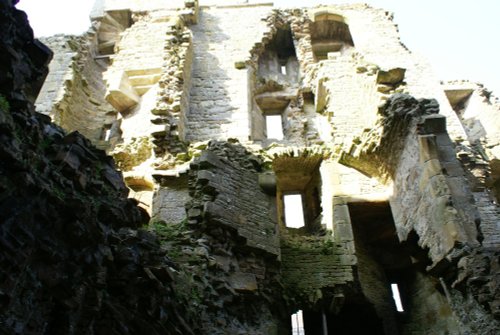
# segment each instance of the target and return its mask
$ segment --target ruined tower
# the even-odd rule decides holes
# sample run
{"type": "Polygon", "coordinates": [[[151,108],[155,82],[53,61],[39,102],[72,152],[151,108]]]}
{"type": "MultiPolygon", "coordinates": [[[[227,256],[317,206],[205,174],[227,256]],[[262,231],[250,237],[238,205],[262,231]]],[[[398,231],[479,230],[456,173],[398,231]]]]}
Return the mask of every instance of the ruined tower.
{"type": "MultiPolygon", "coordinates": [[[[42,40],[55,52],[50,71],[36,102],[37,112],[47,115],[67,132],[78,131],[114,158],[134,199],[151,215],[148,229],[157,233],[174,264],[168,280],[174,281],[176,299],[186,305],[185,318],[194,334],[492,334],[499,331],[500,308],[499,273],[500,215],[498,201],[500,194],[500,104],[483,86],[465,81],[441,83],[425,61],[404,48],[390,12],[363,4],[276,10],[271,3],[182,0],[165,1],[97,0],[91,15],[92,28],[82,36],[54,36],[42,40]],[[392,298],[391,286],[399,291],[402,306],[392,298]]],[[[148,275],[166,281],[153,271],[148,275]]]]}

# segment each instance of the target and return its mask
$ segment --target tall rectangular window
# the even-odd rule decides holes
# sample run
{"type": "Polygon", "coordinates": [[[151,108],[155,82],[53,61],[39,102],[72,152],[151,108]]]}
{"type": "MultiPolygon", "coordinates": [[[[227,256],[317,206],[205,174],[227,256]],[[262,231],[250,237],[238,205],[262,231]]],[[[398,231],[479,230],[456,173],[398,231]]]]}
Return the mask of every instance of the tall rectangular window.
{"type": "Polygon", "coordinates": [[[101,138],[99,139],[106,141],[106,142],[110,140],[111,136],[111,129],[112,125],[110,124],[106,124],[102,129],[101,134],[101,138]]]}
{"type": "Polygon", "coordinates": [[[284,198],[285,223],[287,227],[294,228],[300,228],[305,226],[302,199],[302,194],[291,194],[289,195],[285,195],[284,198]]]}
{"type": "Polygon", "coordinates": [[[393,298],[395,302],[397,311],[400,312],[404,312],[404,310],[401,299],[399,289],[397,284],[393,283],[392,285],[391,283],[391,288],[393,296],[393,298]]]}
{"type": "Polygon", "coordinates": [[[111,130],[112,129],[106,129],[105,136],[104,134],[104,139],[105,141],[109,141],[110,140],[111,130]]]}
{"type": "Polygon", "coordinates": [[[282,140],[284,137],[282,120],[282,116],[280,115],[266,115],[266,126],[267,138],[269,139],[273,139],[282,140]]]}
{"type": "Polygon", "coordinates": [[[286,75],[287,75],[287,72],[285,64],[284,66],[283,64],[280,68],[280,70],[281,74],[286,75]]]}

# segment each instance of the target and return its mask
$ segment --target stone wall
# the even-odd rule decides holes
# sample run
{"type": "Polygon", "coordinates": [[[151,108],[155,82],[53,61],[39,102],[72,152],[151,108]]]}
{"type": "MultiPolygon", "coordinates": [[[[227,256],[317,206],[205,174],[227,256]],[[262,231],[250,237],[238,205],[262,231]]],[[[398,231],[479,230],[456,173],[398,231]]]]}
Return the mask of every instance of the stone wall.
{"type": "Polygon", "coordinates": [[[479,216],[474,204],[474,200],[464,177],[464,172],[455,156],[455,152],[444,128],[444,120],[435,117],[426,119],[421,127],[421,132],[416,143],[417,138],[408,141],[402,156],[399,170],[395,177],[395,189],[392,206],[402,241],[413,228],[420,237],[420,246],[431,249],[429,255],[434,262],[439,262],[459,243],[473,246],[477,246],[478,233],[476,225],[479,221],[479,216]],[[409,209],[406,204],[419,204],[409,209]],[[416,148],[420,154],[416,162],[416,148]],[[416,184],[422,194],[415,190],[416,184]],[[412,201],[407,197],[412,196],[412,201]]]}
{"type": "Polygon", "coordinates": [[[362,239],[357,236],[355,247],[356,247],[356,255],[358,260],[357,265],[357,274],[362,292],[373,306],[378,316],[383,320],[384,330],[384,334],[399,334],[396,316],[396,310],[390,289],[390,283],[384,269],[375,259],[376,252],[368,247],[366,245],[362,239]]]}
{"type": "Polygon", "coordinates": [[[237,62],[245,62],[249,57],[249,52],[256,41],[260,40],[266,29],[266,24],[262,20],[272,9],[268,6],[264,6],[243,10],[236,8],[205,8],[201,10],[199,24],[193,27],[193,33],[194,55],[189,110],[187,121],[186,139],[190,141],[213,139],[221,139],[236,138],[242,141],[247,141],[250,135],[249,112],[249,72],[244,68],[240,69],[235,66],[237,62]]]}
{"type": "Polygon", "coordinates": [[[94,60],[95,53],[92,34],[81,36],[56,36],[42,39],[57,55],[51,63],[48,77],[36,102],[38,111],[51,117],[53,121],[68,131],[73,131],[77,130],[102,148],[107,148],[117,141],[119,136],[116,121],[116,110],[104,100],[105,84],[102,76],[105,66],[94,60]],[[106,130],[112,131],[106,140],[106,130]]]}
{"type": "Polygon", "coordinates": [[[382,69],[386,70],[399,67],[406,69],[405,80],[407,87],[407,92],[417,98],[435,98],[441,107],[440,113],[447,117],[447,128],[452,139],[464,138],[464,132],[458,119],[449,106],[440,86],[439,80],[432,71],[431,66],[424,60],[416,54],[412,53],[401,43],[397,28],[392,19],[392,13],[379,9],[370,8],[365,5],[353,5],[352,7],[346,6],[339,10],[340,15],[345,14],[353,37],[355,48],[364,58],[367,63],[376,65],[382,69]],[[363,10],[358,9],[364,6],[363,10]]]}
{"type": "Polygon", "coordinates": [[[210,334],[241,333],[250,334],[288,334],[289,328],[285,302],[280,282],[279,258],[281,253],[276,219],[275,200],[261,191],[258,182],[258,173],[261,169],[260,160],[251,154],[240,144],[212,141],[199,157],[192,162],[189,177],[189,194],[191,199],[186,206],[188,219],[187,228],[191,231],[190,235],[200,243],[202,248],[195,248],[193,252],[206,254],[209,260],[208,267],[196,268],[206,272],[204,276],[197,277],[204,295],[202,310],[203,333],[210,334]]]}
{"type": "Polygon", "coordinates": [[[415,230],[420,238],[419,243],[424,248],[429,248],[429,256],[435,262],[441,261],[455,246],[457,242],[477,246],[479,236],[477,231],[478,213],[474,206],[474,200],[464,176],[464,170],[456,158],[454,149],[446,131],[445,119],[441,116],[433,115],[436,106],[431,102],[422,100],[420,103],[412,98],[402,95],[394,95],[388,102],[384,108],[386,116],[381,132],[364,133],[360,145],[355,146],[342,158],[345,163],[382,179],[392,178],[394,182],[393,194],[391,198],[391,205],[400,239],[405,240],[411,231],[415,230]],[[388,139],[392,137],[406,138],[403,142],[397,143],[388,139]],[[418,125],[419,132],[417,133],[417,122],[423,122],[418,125]]]}
{"type": "Polygon", "coordinates": [[[168,223],[179,223],[185,221],[187,218],[185,206],[191,198],[190,198],[188,190],[188,179],[186,174],[180,176],[162,177],[160,183],[161,187],[156,191],[154,196],[152,217],[154,221],[162,220],[168,223]]]}
{"type": "Polygon", "coordinates": [[[77,51],[71,49],[68,43],[72,38],[61,34],[60,36],[43,39],[43,43],[53,50],[54,56],[49,65],[49,74],[46,79],[38,97],[36,103],[38,112],[50,116],[54,104],[55,104],[63,98],[66,89],[64,85],[64,81],[72,79],[72,75],[71,66],[74,58],[77,54],[77,51]]]}
{"type": "MultiPolygon", "coordinates": [[[[405,135],[399,134],[399,138],[406,138],[403,145],[397,150],[389,145],[390,150],[382,149],[384,141],[390,139],[392,131],[387,131],[385,135],[368,135],[361,141],[361,145],[342,158],[345,163],[366,172],[375,174],[388,172],[393,176],[394,192],[391,198],[391,206],[400,242],[406,240],[413,231],[417,234],[419,246],[425,250],[432,263],[426,270],[438,276],[446,276],[447,282],[442,282],[444,291],[456,279],[462,282],[458,264],[466,264],[471,255],[477,252],[487,258],[487,252],[481,253],[480,242],[481,238],[480,229],[481,219],[465,176],[465,171],[457,159],[452,143],[446,132],[446,125],[442,116],[432,114],[432,104],[422,100],[419,108],[417,101],[402,103],[406,96],[393,96],[385,107],[387,111],[395,107],[388,115],[406,120],[398,126],[406,123],[408,130],[405,135]],[[382,162],[378,157],[383,151],[390,154],[383,155],[385,164],[394,164],[395,170],[377,167],[377,162],[382,162]],[[406,116],[396,111],[400,108],[406,110],[406,116]],[[383,139],[379,142],[370,142],[376,138],[383,139]],[[426,109],[431,114],[426,116],[426,109]]],[[[473,304],[467,308],[470,312],[477,313],[477,322],[487,322],[491,316],[477,311],[473,304]]],[[[449,300],[448,305],[459,315],[464,312],[463,306],[459,307],[449,300]]],[[[474,295],[472,285],[462,289],[468,297],[474,295]]],[[[489,275],[488,266],[484,266],[485,282],[493,280],[489,275]]],[[[491,218],[486,218],[486,228],[491,224],[491,218]]],[[[395,126],[398,122],[389,122],[385,124],[395,126]]]]}
{"type": "Polygon", "coordinates": [[[211,144],[211,151],[206,151],[191,164],[191,168],[196,175],[196,184],[192,185],[204,194],[208,201],[201,207],[192,207],[188,213],[189,220],[199,220],[204,217],[208,220],[207,224],[221,225],[236,231],[238,235],[244,240],[247,247],[252,248],[257,252],[262,251],[279,258],[280,254],[277,226],[277,221],[274,199],[266,194],[259,188],[258,179],[258,173],[260,169],[260,162],[242,147],[215,142],[211,144]]]}
{"type": "MultiPolygon", "coordinates": [[[[390,13],[364,5],[339,5],[306,9],[275,10],[268,4],[187,1],[151,2],[98,0],[92,14],[95,38],[72,38],[79,43],[56,55],[55,71],[42,101],[63,100],[73,123],[80,122],[82,132],[92,129],[111,130],[113,155],[134,195],[154,215],[151,227],[160,237],[163,249],[171,253],[176,272],[172,272],[176,298],[186,303],[188,316],[199,315],[199,323],[190,328],[199,333],[289,334],[288,315],[302,307],[311,319],[320,310],[330,322],[359,318],[351,312],[357,308],[374,317],[360,328],[381,322],[387,333],[427,333],[491,323],[491,329],[498,328],[498,302],[495,253],[498,247],[500,176],[496,151],[498,146],[498,103],[487,90],[458,83],[442,88],[427,63],[403,47],[390,13]],[[373,238],[390,238],[391,249],[376,248],[355,234],[352,208],[364,202],[363,213],[376,215],[375,203],[390,201],[394,227],[372,231],[373,238]],[[404,257],[400,271],[409,274],[401,283],[407,286],[412,307],[408,315],[395,315],[386,280],[395,270],[381,261],[380,252],[388,259],[404,257]],[[305,202],[307,228],[295,230],[284,227],[283,196],[287,192],[300,192],[305,202]],[[80,111],[97,93],[105,95],[115,112],[105,113],[111,121],[92,116],[107,105],[101,101],[89,114],[80,111]],[[266,135],[266,115],[280,115],[285,138],[273,140],[266,135]],[[52,87],[65,80],[64,72],[76,79],[59,94],[52,87]],[[101,79],[92,77],[101,64],[106,70],[106,91],[101,79]],[[96,86],[86,90],[78,72],[96,82],[96,86]],[[431,319],[419,330],[418,323],[430,318],[429,313],[438,313],[444,320],[431,319]],[[435,308],[419,306],[427,294],[436,304],[435,308]],[[474,317],[469,323],[465,318],[469,311],[474,317]]],[[[96,145],[100,143],[97,132],[88,134],[96,145]]],[[[369,219],[363,226],[381,222],[369,219]]]]}
{"type": "Polygon", "coordinates": [[[438,291],[440,284],[436,279],[429,278],[417,273],[409,289],[408,295],[411,299],[405,308],[408,319],[405,324],[402,334],[411,334],[420,333],[425,334],[449,332],[455,334],[463,334],[467,333],[454,314],[445,296],[438,291]]]}
{"type": "Polygon", "coordinates": [[[490,195],[487,190],[482,192],[474,192],[474,201],[477,207],[481,222],[480,225],[480,229],[482,240],[482,246],[489,248],[497,248],[500,242],[500,223],[498,219],[500,214],[500,210],[493,199],[491,193],[490,195]]]}
{"type": "Polygon", "coordinates": [[[408,51],[400,41],[396,27],[392,21],[392,14],[380,9],[375,9],[365,5],[340,5],[323,8],[312,9],[304,13],[301,19],[292,19],[293,32],[297,40],[297,51],[304,73],[304,86],[309,87],[316,95],[316,99],[323,99],[326,94],[329,98],[329,104],[322,103],[320,109],[325,111],[334,126],[338,136],[335,140],[338,145],[347,145],[352,138],[348,137],[344,144],[342,131],[354,127],[361,129],[369,125],[376,111],[376,106],[388,98],[388,93],[403,91],[419,98],[434,97],[439,101],[443,115],[447,116],[448,128],[453,139],[465,139],[465,134],[457,117],[451,109],[438,81],[425,61],[408,51]],[[309,31],[309,26],[317,13],[329,12],[343,16],[349,27],[355,46],[332,54],[330,59],[317,63],[314,59],[309,31]],[[377,86],[375,81],[379,70],[389,70],[397,68],[407,69],[404,79],[404,87],[394,88],[377,86]],[[352,94],[344,95],[346,86],[352,94]]]}
{"type": "MultiPolygon", "coordinates": [[[[312,236],[308,237],[292,237],[284,238],[281,243],[283,283],[289,298],[300,308],[305,308],[313,306],[320,301],[324,304],[333,303],[334,292],[341,292],[344,285],[354,282],[353,267],[356,263],[356,259],[353,253],[353,247],[349,248],[349,244],[344,241],[336,241],[319,237],[312,236]]],[[[340,309],[341,305],[336,307],[340,309]]]]}

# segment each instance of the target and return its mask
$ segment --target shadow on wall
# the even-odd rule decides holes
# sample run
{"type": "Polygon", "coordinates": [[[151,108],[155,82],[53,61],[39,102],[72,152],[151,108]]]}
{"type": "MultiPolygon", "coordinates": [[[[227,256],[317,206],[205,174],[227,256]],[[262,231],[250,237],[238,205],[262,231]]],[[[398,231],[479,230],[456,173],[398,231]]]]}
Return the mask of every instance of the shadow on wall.
{"type": "MultiPolygon", "coordinates": [[[[236,118],[237,112],[246,113],[246,107],[241,111],[242,106],[236,106],[234,102],[232,92],[229,91],[230,81],[234,79],[222,62],[232,56],[226,53],[230,38],[219,25],[220,18],[206,10],[200,10],[199,24],[192,26],[193,36],[194,52],[189,103],[189,111],[187,115],[187,124],[186,141],[201,141],[211,139],[224,139],[228,137],[228,129],[234,126],[232,121],[236,118]]],[[[241,71],[246,79],[246,72],[234,69],[236,71],[241,71]]]]}

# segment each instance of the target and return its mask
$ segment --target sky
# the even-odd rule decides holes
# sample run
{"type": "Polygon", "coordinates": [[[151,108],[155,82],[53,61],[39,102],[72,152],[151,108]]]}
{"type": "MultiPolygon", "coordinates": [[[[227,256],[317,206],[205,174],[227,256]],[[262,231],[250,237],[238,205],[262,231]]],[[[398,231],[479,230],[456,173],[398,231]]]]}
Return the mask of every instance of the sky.
{"type": "MultiPolygon", "coordinates": [[[[399,27],[402,42],[413,52],[419,53],[428,59],[435,72],[442,80],[465,79],[483,83],[489,89],[494,91],[496,96],[500,96],[500,72],[496,65],[500,60],[500,42],[498,38],[500,31],[500,0],[494,0],[374,0],[356,1],[312,0],[268,0],[277,6],[296,7],[313,6],[317,4],[329,4],[365,2],[375,7],[387,9],[395,14],[394,19],[399,27]]],[[[18,8],[26,11],[36,36],[46,36],[58,33],[78,34],[87,30],[90,25],[89,16],[94,0],[19,0],[18,8]]],[[[228,0],[228,3],[235,3],[239,0],[228,0]]]]}

